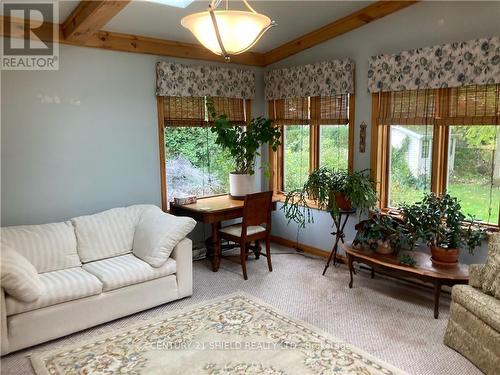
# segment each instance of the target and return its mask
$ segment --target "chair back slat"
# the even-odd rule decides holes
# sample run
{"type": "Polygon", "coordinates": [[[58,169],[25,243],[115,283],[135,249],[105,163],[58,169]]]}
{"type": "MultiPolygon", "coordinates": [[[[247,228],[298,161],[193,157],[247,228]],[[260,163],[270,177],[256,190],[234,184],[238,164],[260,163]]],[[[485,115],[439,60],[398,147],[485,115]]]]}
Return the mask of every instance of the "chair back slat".
{"type": "Polygon", "coordinates": [[[265,223],[267,231],[270,231],[271,227],[272,196],[274,192],[270,191],[269,192],[265,192],[246,195],[244,204],[243,215],[242,227],[261,225],[265,223]]]}

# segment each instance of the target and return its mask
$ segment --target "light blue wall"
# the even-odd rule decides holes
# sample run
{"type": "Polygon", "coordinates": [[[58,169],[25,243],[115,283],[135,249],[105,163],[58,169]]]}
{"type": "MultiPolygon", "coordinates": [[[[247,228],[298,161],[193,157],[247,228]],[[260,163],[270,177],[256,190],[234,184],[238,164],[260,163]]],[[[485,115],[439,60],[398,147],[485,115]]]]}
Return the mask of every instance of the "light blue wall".
{"type": "MultiPolygon", "coordinates": [[[[369,125],[371,118],[371,97],[367,90],[368,57],[383,53],[394,53],[414,48],[436,45],[437,44],[500,35],[500,2],[495,1],[487,2],[473,1],[469,2],[451,1],[447,2],[425,1],[391,15],[281,61],[266,69],[299,65],[346,57],[354,59],[356,64],[355,137],[354,168],[358,170],[370,168],[370,125],[367,129],[367,143],[366,152],[361,154],[358,150],[359,136],[359,124],[363,121],[369,125]]],[[[318,212],[315,216],[315,223],[300,231],[299,242],[325,250],[331,250],[333,237],[329,234],[332,221],[328,214],[318,212]]],[[[295,241],[297,231],[295,225],[287,225],[282,212],[278,210],[273,217],[273,234],[295,241]]],[[[481,249],[475,258],[463,254],[463,261],[470,262],[483,260],[487,251],[481,249]]],[[[352,239],[354,235],[352,220],[347,231],[348,239],[352,239]]]]}
{"type": "MultiPolygon", "coordinates": [[[[175,61],[187,64],[213,64],[202,62],[68,46],[60,46],[60,70],[52,72],[1,71],[1,226],[53,222],[114,207],[138,203],[161,204],[155,87],[155,63],[160,60],[175,61]]],[[[264,102],[260,99],[253,102],[254,115],[263,114],[264,102]]],[[[263,91],[262,69],[250,68],[256,72],[259,93],[263,91]]]]}

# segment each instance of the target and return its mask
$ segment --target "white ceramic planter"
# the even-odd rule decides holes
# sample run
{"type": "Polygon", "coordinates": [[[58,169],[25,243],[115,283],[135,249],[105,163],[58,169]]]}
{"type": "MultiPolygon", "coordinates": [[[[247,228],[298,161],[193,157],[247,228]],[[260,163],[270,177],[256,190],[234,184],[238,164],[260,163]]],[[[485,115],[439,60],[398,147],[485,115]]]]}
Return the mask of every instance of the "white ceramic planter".
{"type": "Polygon", "coordinates": [[[243,174],[236,174],[230,173],[229,177],[230,179],[230,195],[234,198],[238,198],[243,199],[247,194],[251,194],[257,192],[256,190],[255,175],[243,174]]]}

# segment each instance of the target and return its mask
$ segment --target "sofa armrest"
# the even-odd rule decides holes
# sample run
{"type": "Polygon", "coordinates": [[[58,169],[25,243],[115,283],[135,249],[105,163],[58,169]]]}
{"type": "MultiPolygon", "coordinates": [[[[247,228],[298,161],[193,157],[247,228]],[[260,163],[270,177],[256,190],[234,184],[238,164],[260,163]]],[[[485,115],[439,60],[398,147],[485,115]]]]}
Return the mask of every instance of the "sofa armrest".
{"type": "Polygon", "coordinates": [[[484,267],[484,264],[471,264],[469,267],[469,285],[470,285],[477,288],[481,288],[482,284],[482,275],[484,267]]]}
{"type": "Polygon", "coordinates": [[[1,355],[7,354],[9,351],[8,337],[7,324],[6,303],[5,298],[5,292],[3,288],[0,288],[1,289],[0,293],[1,303],[0,310],[1,308],[0,317],[1,320],[0,325],[1,351],[1,355]]]}
{"type": "Polygon", "coordinates": [[[176,262],[176,275],[177,279],[178,287],[179,298],[181,298],[192,295],[193,285],[193,277],[192,254],[192,242],[189,238],[185,238],[179,242],[174,249],[171,256],[176,262]]]}

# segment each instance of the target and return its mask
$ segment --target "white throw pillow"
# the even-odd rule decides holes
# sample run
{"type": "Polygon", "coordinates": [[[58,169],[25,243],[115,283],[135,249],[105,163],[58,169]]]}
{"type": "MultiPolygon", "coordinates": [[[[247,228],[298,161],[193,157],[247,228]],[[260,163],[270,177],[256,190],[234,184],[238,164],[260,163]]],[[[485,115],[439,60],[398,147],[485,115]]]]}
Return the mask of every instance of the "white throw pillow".
{"type": "Polygon", "coordinates": [[[26,225],[5,227],[1,228],[1,243],[2,247],[8,247],[22,255],[34,266],[38,273],[42,273],[69,268],[82,266],[77,251],[77,243],[74,228],[70,221],[65,222],[44,224],[38,225],[26,225]]]}
{"type": "Polygon", "coordinates": [[[144,211],[135,231],[133,246],[133,254],[154,267],[160,267],[166,262],[175,246],[193,230],[196,224],[194,219],[187,217],[180,217],[164,213],[159,208],[144,211]]]}
{"type": "Polygon", "coordinates": [[[12,249],[4,245],[1,250],[1,285],[9,295],[23,302],[34,302],[39,298],[42,292],[43,285],[35,268],[28,260],[19,253],[12,249]]]}

